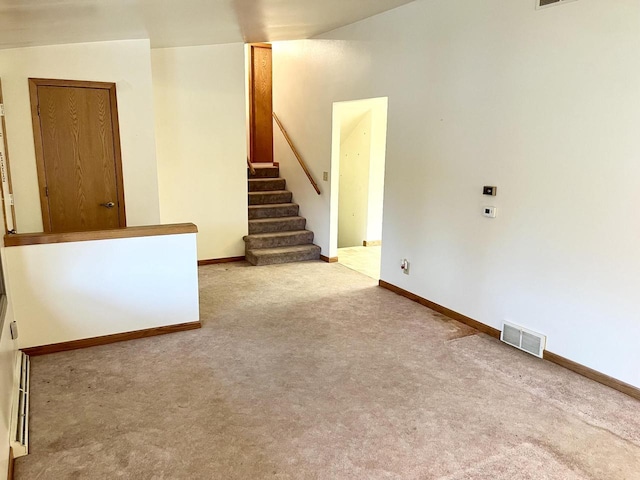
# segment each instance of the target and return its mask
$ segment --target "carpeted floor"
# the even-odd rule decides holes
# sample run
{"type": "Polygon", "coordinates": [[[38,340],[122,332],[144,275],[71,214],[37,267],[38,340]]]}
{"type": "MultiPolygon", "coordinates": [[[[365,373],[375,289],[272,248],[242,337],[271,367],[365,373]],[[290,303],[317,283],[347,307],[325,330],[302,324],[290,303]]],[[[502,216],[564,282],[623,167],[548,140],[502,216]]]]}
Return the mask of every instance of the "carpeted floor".
{"type": "Polygon", "coordinates": [[[392,479],[511,480],[640,479],[640,402],[624,395],[518,351],[381,288],[370,278],[338,264],[310,263],[254,267],[241,263],[200,268],[202,330],[182,333],[33,358],[31,392],[31,454],[16,461],[16,479],[392,479]]]}

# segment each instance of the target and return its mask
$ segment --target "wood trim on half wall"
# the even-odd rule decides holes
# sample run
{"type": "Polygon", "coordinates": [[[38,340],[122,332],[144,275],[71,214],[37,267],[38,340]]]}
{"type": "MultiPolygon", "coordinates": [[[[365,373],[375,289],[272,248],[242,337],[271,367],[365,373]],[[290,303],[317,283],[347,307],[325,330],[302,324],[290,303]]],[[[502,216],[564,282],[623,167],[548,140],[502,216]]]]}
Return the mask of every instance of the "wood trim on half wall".
{"type": "Polygon", "coordinates": [[[147,226],[129,227],[116,229],[92,231],[60,233],[36,233],[14,234],[4,236],[5,247],[11,247],[60,243],[131,238],[196,233],[198,232],[197,225],[190,223],[182,224],[153,225],[147,226]]]}
{"type": "MultiPolygon", "coordinates": [[[[543,356],[544,360],[554,363],[589,379],[609,387],[640,400],[640,389],[590,368],[551,352],[545,350],[543,356]]],[[[474,328],[495,338],[500,339],[501,332],[497,329],[428,300],[382,280],[380,280],[379,285],[384,288],[427,307],[444,315],[474,328]]]]}
{"type": "Polygon", "coordinates": [[[241,262],[246,260],[246,256],[238,256],[236,257],[229,257],[225,258],[213,259],[198,260],[198,266],[202,266],[218,264],[230,263],[237,262],[241,262]]]}
{"type": "Polygon", "coordinates": [[[96,346],[109,344],[124,341],[190,330],[202,328],[200,321],[164,326],[128,332],[114,334],[46,345],[42,346],[30,347],[22,349],[24,353],[30,356],[36,356],[96,346]]]}
{"type": "Polygon", "coordinates": [[[329,257],[322,255],[320,255],[320,259],[325,262],[328,263],[336,263],[339,261],[338,257],[329,257]]]}

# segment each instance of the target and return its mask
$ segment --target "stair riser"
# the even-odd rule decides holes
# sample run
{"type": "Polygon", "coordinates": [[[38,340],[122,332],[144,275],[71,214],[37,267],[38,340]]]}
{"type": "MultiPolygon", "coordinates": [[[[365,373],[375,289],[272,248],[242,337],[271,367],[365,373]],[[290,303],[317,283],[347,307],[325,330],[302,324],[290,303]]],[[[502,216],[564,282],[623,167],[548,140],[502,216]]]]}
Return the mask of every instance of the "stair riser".
{"type": "Polygon", "coordinates": [[[253,193],[248,196],[249,205],[262,205],[267,204],[290,203],[292,200],[292,192],[284,192],[282,193],[253,193]]]}
{"type": "Polygon", "coordinates": [[[256,223],[249,221],[249,234],[270,233],[277,232],[301,230],[305,230],[306,221],[303,217],[299,219],[283,221],[277,221],[260,223],[256,223]]]}
{"type": "Polygon", "coordinates": [[[279,207],[277,206],[265,208],[252,208],[250,207],[248,212],[249,220],[253,219],[270,218],[287,217],[298,216],[299,212],[299,206],[295,205],[296,206],[285,206],[279,207]]]}
{"type": "Polygon", "coordinates": [[[263,248],[272,248],[286,246],[291,246],[311,244],[313,243],[314,233],[309,231],[304,233],[287,235],[288,236],[281,236],[273,238],[255,239],[249,239],[245,241],[247,250],[263,248]]]}
{"type": "Polygon", "coordinates": [[[256,172],[253,176],[247,168],[248,178],[278,178],[279,174],[279,167],[265,167],[261,168],[257,167],[255,169],[256,172]]]}
{"type": "Polygon", "coordinates": [[[283,179],[275,179],[266,181],[260,180],[249,180],[248,187],[250,192],[266,191],[285,190],[286,186],[286,181],[283,179]]]}
{"type": "Polygon", "coordinates": [[[277,255],[273,255],[256,257],[251,252],[247,252],[246,258],[252,265],[259,266],[278,264],[296,262],[314,260],[319,260],[320,254],[320,247],[306,252],[296,252],[295,254],[277,255]]]}

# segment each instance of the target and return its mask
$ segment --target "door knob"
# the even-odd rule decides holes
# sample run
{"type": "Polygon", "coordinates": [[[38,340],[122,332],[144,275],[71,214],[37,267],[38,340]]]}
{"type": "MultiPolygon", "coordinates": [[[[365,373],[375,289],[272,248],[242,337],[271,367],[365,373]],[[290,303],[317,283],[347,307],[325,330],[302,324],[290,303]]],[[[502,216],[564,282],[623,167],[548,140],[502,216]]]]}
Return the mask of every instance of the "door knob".
{"type": "Polygon", "coordinates": [[[106,208],[112,208],[116,205],[115,204],[114,202],[109,202],[100,204],[102,206],[106,208]]]}

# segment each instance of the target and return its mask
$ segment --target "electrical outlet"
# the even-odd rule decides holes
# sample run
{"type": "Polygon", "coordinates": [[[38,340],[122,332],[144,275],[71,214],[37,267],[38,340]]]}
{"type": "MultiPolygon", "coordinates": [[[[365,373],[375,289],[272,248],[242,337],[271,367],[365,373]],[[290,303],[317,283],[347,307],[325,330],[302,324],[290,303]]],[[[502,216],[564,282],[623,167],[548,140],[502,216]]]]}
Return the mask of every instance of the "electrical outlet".
{"type": "Polygon", "coordinates": [[[407,259],[403,259],[401,262],[401,268],[403,272],[405,275],[409,275],[410,273],[410,264],[408,260],[407,259]]]}
{"type": "Polygon", "coordinates": [[[329,174],[327,173],[329,172],[323,172],[323,181],[328,181],[329,174]]]}

